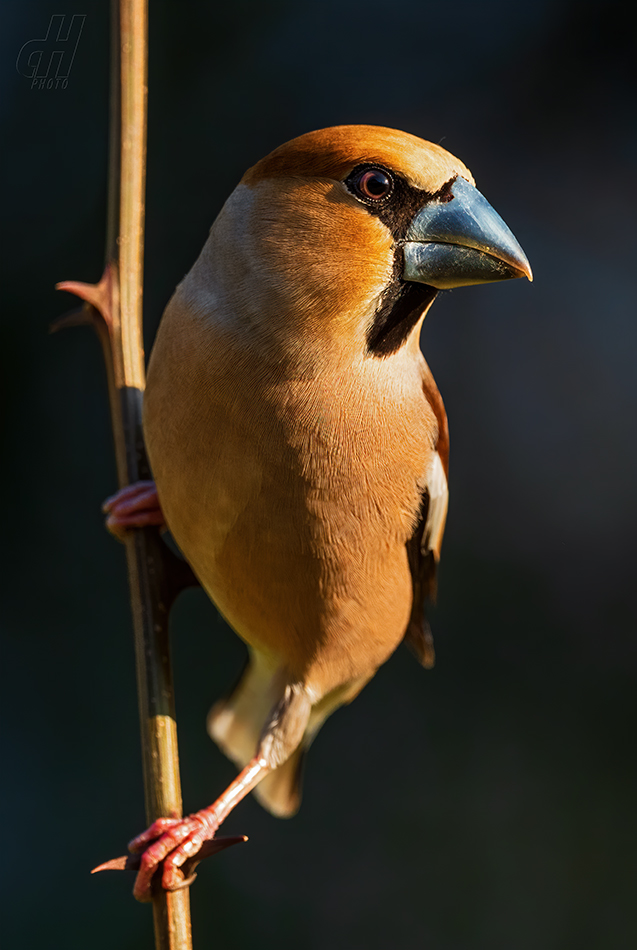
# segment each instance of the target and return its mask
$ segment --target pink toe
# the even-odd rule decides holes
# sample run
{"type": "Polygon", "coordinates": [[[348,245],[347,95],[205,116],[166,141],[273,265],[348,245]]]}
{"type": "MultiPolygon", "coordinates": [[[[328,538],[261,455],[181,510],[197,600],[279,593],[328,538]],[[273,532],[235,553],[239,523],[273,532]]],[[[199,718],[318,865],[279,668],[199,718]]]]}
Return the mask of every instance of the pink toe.
{"type": "Polygon", "coordinates": [[[124,487],[104,501],[102,508],[105,512],[111,510],[113,505],[133,499],[140,494],[151,491],[156,494],[155,482],[151,480],[141,480],[124,487]]]}
{"type": "Polygon", "coordinates": [[[164,519],[159,502],[155,482],[147,480],[134,483],[126,487],[107,499],[102,506],[104,512],[108,514],[106,525],[107,529],[120,538],[124,538],[129,528],[164,525],[164,519]]]}
{"type": "Polygon", "coordinates": [[[159,838],[165,833],[180,823],[183,819],[171,818],[160,818],[154,822],[143,832],[130,841],[128,845],[128,850],[134,853],[144,850],[147,846],[151,842],[159,838]]]}

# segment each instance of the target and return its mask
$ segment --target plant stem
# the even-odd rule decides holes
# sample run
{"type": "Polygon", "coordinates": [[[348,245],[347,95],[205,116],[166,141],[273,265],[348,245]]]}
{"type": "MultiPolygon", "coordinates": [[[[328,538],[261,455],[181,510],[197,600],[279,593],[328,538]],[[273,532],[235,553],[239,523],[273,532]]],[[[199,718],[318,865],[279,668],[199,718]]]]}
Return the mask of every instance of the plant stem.
{"type": "MultiPolygon", "coordinates": [[[[54,329],[79,323],[92,323],[98,333],[105,360],[119,487],[150,477],[143,441],[142,404],[145,379],[142,327],[145,168],[147,113],[147,0],[112,0],[109,182],[105,272],[97,286],[68,281],[57,286],[85,299],[83,311],[58,321],[54,329]]],[[[190,582],[187,566],[178,560],[162,542],[156,527],[130,530],[125,541],[134,632],[147,824],[159,817],[182,817],[182,806],[174,700],[168,636],[168,614],[177,592],[190,582]]],[[[192,950],[188,887],[169,893],[158,886],[153,894],[156,950],[192,950]]]]}

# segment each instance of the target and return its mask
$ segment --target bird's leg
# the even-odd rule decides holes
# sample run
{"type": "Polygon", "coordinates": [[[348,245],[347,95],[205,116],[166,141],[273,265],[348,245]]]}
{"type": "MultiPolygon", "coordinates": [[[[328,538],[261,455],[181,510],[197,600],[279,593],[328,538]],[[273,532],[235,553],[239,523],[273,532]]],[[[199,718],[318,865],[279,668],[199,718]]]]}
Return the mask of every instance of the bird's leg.
{"type": "Polygon", "coordinates": [[[302,684],[288,684],[284,688],[281,700],[271,711],[260,738],[256,754],[218,799],[210,806],[182,819],[160,818],[145,831],[130,842],[129,850],[134,853],[143,852],[133,892],[134,896],[142,902],[151,901],[151,880],[159,865],[163,860],[162,886],[169,891],[184,885],[184,875],[180,869],[187,861],[195,856],[205,842],[213,838],[218,828],[232,810],[269,772],[283,764],[300,744],[306,729],[312,706],[310,696],[302,684]]]}
{"type": "Polygon", "coordinates": [[[265,759],[256,755],[224,792],[212,805],[182,819],[159,818],[145,831],[130,842],[129,851],[136,853],[143,852],[133,892],[136,899],[144,903],[151,900],[151,880],[159,865],[163,860],[162,885],[167,890],[177,890],[185,882],[180,868],[200,850],[204,842],[213,838],[220,825],[232,810],[258,783],[272,768],[265,759]]]}
{"type": "Polygon", "coordinates": [[[150,480],[136,482],[125,487],[109,498],[103,503],[102,510],[107,513],[106,526],[109,531],[121,539],[128,529],[153,525],[164,526],[165,520],[159,502],[155,482],[150,480]]]}

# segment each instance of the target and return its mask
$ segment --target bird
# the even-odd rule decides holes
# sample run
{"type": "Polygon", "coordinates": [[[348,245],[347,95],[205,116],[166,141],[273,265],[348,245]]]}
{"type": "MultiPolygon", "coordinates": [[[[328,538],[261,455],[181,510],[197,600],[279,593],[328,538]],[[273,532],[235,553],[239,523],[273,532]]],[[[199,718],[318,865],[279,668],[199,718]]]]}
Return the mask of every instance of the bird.
{"type": "Polygon", "coordinates": [[[162,886],[170,891],[183,882],[182,866],[213,836],[229,812],[250,790],[274,816],[289,817],[300,807],[300,761],[325,720],[339,707],[351,702],[404,640],[427,669],[434,664],[434,649],[424,605],[435,598],[437,571],[447,510],[449,437],[444,404],[418,343],[423,320],[440,290],[525,276],[532,281],[530,263],[509,228],[480,193],[468,168],[442,147],[400,130],[351,124],[305,133],[276,149],[248,170],[217,216],[201,254],[168,303],[151,353],[144,404],[144,435],[154,480],[125,488],[104,504],[114,533],[147,524],[165,524],[206,592],[248,649],[248,665],[235,689],[212,707],[207,722],[209,734],[240,772],[214,804],[182,819],[160,818],[128,845],[142,859],[133,894],[149,901],[151,879],[163,861],[162,886]]]}

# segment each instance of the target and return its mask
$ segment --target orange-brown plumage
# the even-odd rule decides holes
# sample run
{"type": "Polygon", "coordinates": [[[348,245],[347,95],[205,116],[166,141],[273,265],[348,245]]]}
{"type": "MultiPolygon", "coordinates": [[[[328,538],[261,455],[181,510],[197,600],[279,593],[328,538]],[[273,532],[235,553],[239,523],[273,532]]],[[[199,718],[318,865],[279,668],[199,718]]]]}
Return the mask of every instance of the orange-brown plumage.
{"type": "MultiPolygon", "coordinates": [[[[222,210],[200,257],[167,306],[150,362],[145,410],[145,433],[161,506],[170,530],[207,592],[250,649],[251,662],[235,693],[212,710],[208,728],[218,743],[244,769],[240,794],[255,786],[262,803],[279,815],[291,814],[298,805],[298,759],[327,715],[358,692],[406,636],[424,665],[432,664],[431,639],[423,618],[424,598],[433,595],[447,502],[448,433],[443,403],[419,348],[419,329],[438,287],[530,273],[522,253],[493,223],[466,167],[443,149],[402,132],[366,126],[347,126],[310,133],[280,147],[249,170],[222,210]],[[488,222],[482,232],[471,223],[464,238],[462,210],[467,202],[488,222]]],[[[211,808],[217,823],[225,813],[218,800],[211,808]]]]}
{"type": "Polygon", "coordinates": [[[280,146],[247,171],[241,182],[253,186],[264,180],[300,177],[323,178],[333,182],[340,180],[355,166],[364,162],[398,167],[413,185],[431,193],[436,192],[453,174],[461,174],[473,183],[471,174],[465,165],[441,147],[405,132],[377,126],[356,125],[331,127],[307,133],[280,146]]]}

